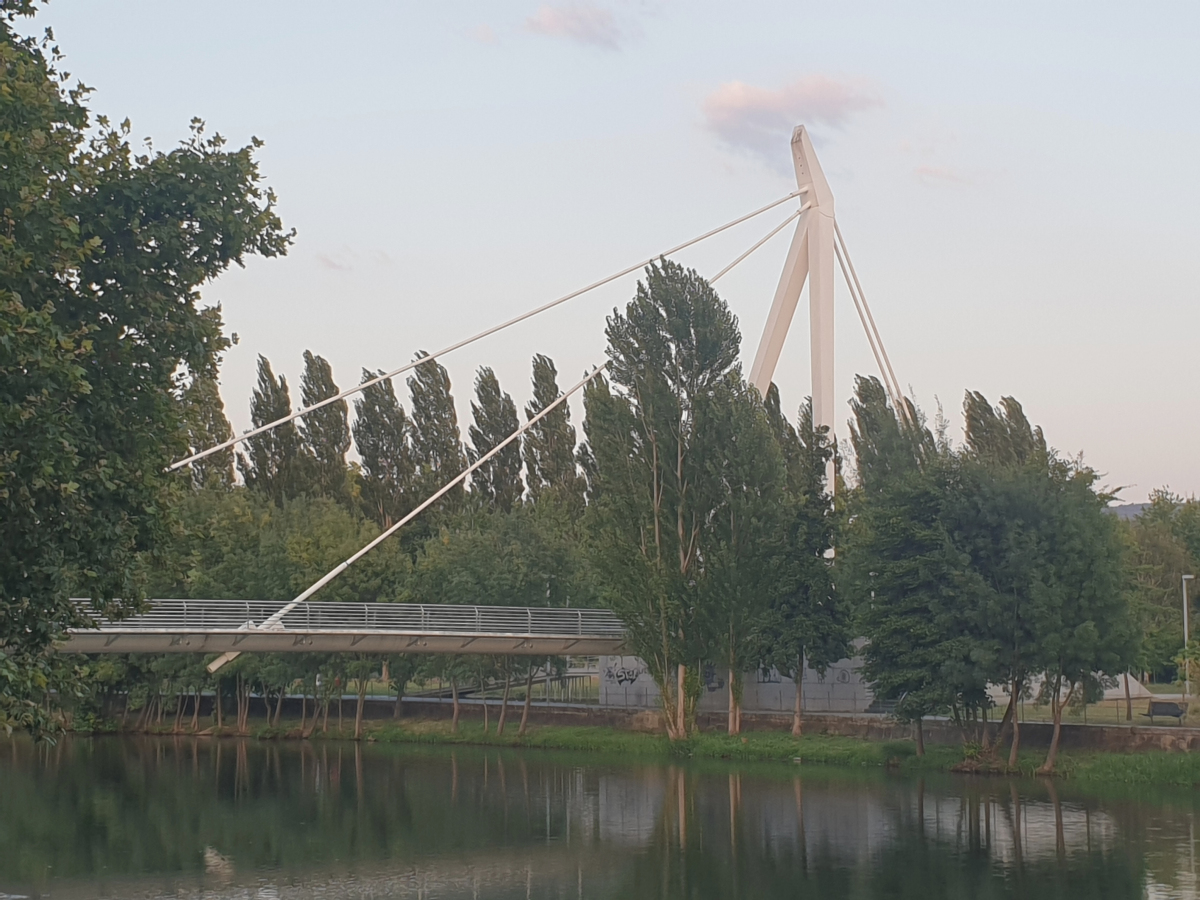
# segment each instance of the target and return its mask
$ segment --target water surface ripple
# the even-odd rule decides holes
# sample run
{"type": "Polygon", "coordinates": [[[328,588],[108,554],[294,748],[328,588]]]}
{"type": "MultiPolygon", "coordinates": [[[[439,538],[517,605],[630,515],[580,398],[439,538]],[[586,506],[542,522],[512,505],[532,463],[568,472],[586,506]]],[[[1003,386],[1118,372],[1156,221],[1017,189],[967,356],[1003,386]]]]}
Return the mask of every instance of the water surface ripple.
{"type": "Polygon", "coordinates": [[[16,741],[0,745],[0,898],[178,898],[182,900],[346,900],[362,898],[584,898],[729,900],[868,898],[1196,898],[1195,790],[1083,792],[1066,783],[939,777],[925,779],[811,767],[656,764],[532,751],[232,740],[99,738],[67,740],[52,748],[16,741]]]}

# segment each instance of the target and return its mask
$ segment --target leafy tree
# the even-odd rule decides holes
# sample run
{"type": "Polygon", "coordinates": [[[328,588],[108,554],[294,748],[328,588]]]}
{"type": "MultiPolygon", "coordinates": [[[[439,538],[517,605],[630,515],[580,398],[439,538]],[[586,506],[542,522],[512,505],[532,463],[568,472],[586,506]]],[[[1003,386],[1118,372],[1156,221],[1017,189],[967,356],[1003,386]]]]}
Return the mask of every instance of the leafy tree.
{"type": "MultiPolygon", "coordinates": [[[[575,455],[576,449],[576,432],[570,421],[570,406],[564,402],[527,431],[524,437],[524,454],[527,483],[531,500],[537,502],[544,493],[553,492],[561,499],[582,509],[584,482],[578,471],[575,455]]],[[[533,357],[532,376],[533,397],[525,409],[527,419],[531,419],[561,396],[557,381],[557,370],[552,360],[543,354],[538,354],[533,357]]]]}
{"type": "MultiPolygon", "coordinates": [[[[307,463],[301,438],[294,420],[245,440],[246,453],[238,453],[237,462],[247,488],[265,496],[278,506],[305,493],[307,463]]],[[[269,361],[261,354],[258,359],[257,386],[252,394],[251,409],[252,425],[257,428],[288,415],[292,410],[286,376],[275,377],[269,361]]]]}
{"type": "MultiPolygon", "coordinates": [[[[433,359],[417,366],[408,382],[411,394],[411,444],[415,470],[414,483],[421,500],[433,493],[466,467],[448,371],[433,359]]],[[[462,507],[463,487],[460,483],[444,496],[436,508],[449,513],[462,507]]],[[[419,352],[418,359],[428,356],[423,352],[419,352]]]]}
{"type": "Polygon", "coordinates": [[[115,128],[102,115],[91,119],[83,86],[71,87],[52,39],[24,38],[15,31],[16,17],[32,14],[32,4],[16,4],[0,14],[0,363],[0,613],[0,726],[43,727],[46,689],[72,690],[45,651],[79,615],[68,599],[73,591],[122,609],[139,596],[136,559],[163,539],[166,523],[166,464],[186,450],[178,374],[211,375],[216,357],[225,346],[217,313],[200,309],[199,287],[248,255],[279,256],[291,240],[275,215],[273,195],[262,186],[254,154],[260,142],[232,151],[195,120],[191,137],[174,150],[134,152],[127,123],[115,128]]]}
{"type": "MultiPolygon", "coordinates": [[[[474,423],[468,428],[472,446],[467,455],[473,464],[516,431],[519,427],[516,408],[510,395],[502,391],[492,368],[482,366],[477,376],[475,385],[476,399],[471,406],[474,423]]],[[[484,508],[508,512],[520,501],[523,491],[521,476],[521,441],[517,440],[509,444],[472,474],[471,478],[472,492],[477,494],[484,508]]]]}
{"type": "MultiPolygon", "coordinates": [[[[189,454],[223,443],[234,435],[226,417],[217,379],[214,375],[201,373],[195,376],[183,394],[183,402],[189,454]]],[[[233,449],[229,448],[195,462],[189,469],[193,488],[212,488],[226,490],[232,487],[235,481],[233,449]]]]}
{"type": "MultiPolygon", "coordinates": [[[[364,512],[385,530],[404,516],[413,506],[415,465],[409,441],[410,426],[403,408],[397,400],[391,378],[364,389],[355,403],[356,415],[353,432],[363,471],[360,499],[364,512]]],[[[364,369],[363,382],[376,376],[364,369]]]]}
{"type": "Polygon", "coordinates": [[[864,673],[879,698],[895,701],[898,718],[917,723],[918,753],[924,752],[921,728],[922,717],[947,710],[958,700],[958,686],[948,680],[945,671],[952,655],[946,642],[963,633],[956,614],[960,607],[956,557],[951,551],[941,515],[946,489],[946,462],[931,433],[921,425],[915,406],[904,417],[895,414],[878,379],[859,377],[856,384],[851,433],[859,481],[849,501],[849,524],[846,531],[847,581],[859,598],[859,626],[866,639],[864,673]]]}
{"type": "Polygon", "coordinates": [[[792,732],[799,737],[802,731],[802,680],[806,666],[823,673],[831,663],[850,655],[849,609],[834,588],[832,562],[826,555],[833,545],[834,525],[833,498],[828,494],[825,482],[828,463],[833,453],[827,428],[814,428],[811,397],[799,409],[798,428],[793,428],[780,412],[777,388],[772,383],[766,398],[766,410],[787,468],[786,519],[782,530],[783,550],[773,567],[778,581],[763,630],[762,661],[794,680],[796,686],[792,732]]]}
{"type": "MultiPolygon", "coordinates": [[[[307,488],[312,495],[332,498],[347,505],[351,505],[353,492],[348,476],[346,457],[351,441],[346,401],[340,400],[306,414],[300,421],[299,430],[307,463],[310,470],[307,488]]],[[[301,386],[302,406],[306,408],[339,393],[340,389],[334,381],[330,364],[325,359],[306,350],[304,354],[304,369],[301,386]]]]}
{"type": "Polygon", "coordinates": [[[611,380],[594,379],[585,394],[587,449],[592,468],[592,511],[598,560],[595,569],[607,601],[629,627],[631,649],[645,661],[661,692],[666,730],[672,739],[684,738],[700,686],[695,671],[689,681],[687,667],[704,659],[712,648],[697,625],[697,587],[702,577],[708,527],[721,496],[720,463],[724,450],[715,434],[701,427],[713,405],[740,379],[737,360],[741,340],[735,319],[710,285],[694,272],[667,260],[649,266],[624,314],[614,311],[607,324],[611,380]]]}
{"type": "Polygon", "coordinates": [[[1177,509],[1185,502],[1163,491],[1152,493],[1150,506],[1133,521],[1120,526],[1125,537],[1132,581],[1131,601],[1142,637],[1139,668],[1170,678],[1174,675],[1172,660],[1183,647],[1181,600],[1182,575],[1196,573],[1198,567],[1185,539],[1177,533],[1177,509]]]}
{"type": "Polygon", "coordinates": [[[697,594],[702,631],[712,643],[708,658],[727,669],[729,690],[728,732],[737,735],[741,729],[742,673],[761,663],[765,624],[779,585],[778,566],[787,555],[786,535],[791,504],[784,461],[768,415],[756,390],[743,383],[736,372],[713,391],[713,402],[701,406],[696,425],[724,450],[709,460],[709,477],[714,493],[708,502],[713,510],[704,537],[704,578],[699,581],[697,594]]]}
{"type": "Polygon", "coordinates": [[[1016,766],[1019,741],[1017,706],[1030,674],[1039,670],[1041,647],[1039,643],[1039,607],[1047,595],[1042,587],[1047,565],[1047,507],[1051,457],[1040,429],[1031,426],[1017,400],[1007,396],[995,410],[979,392],[968,392],[964,404],[965,446],[957,459],[957,488],[948,495],[944,516],[956,548],[965,556],[965,576],[974,586],[967,627],[974,645],[968,656],[974,677],[1007,686],[1009,697],[1002,728],[1013,732],[1009,763],[1016,766]]]}
{"type": "Polygon", "coordinates": [[[1096,674],[1114,676],[1126,671],[1136,658],[1137,642],[1126,591],[1123,550],[1116,519],[1104,510],[1112,496],[1096,489],[1097,473],[1077,461],[1053,460],[1048,481],[1046,544],[1047,571],[1042,586],[1046,596],[1039,610],[1037,626],[1054,726],[1050,747],[1040,772],[1054,771],[1060,738],[1062,713],[1076,691],[1084,692],[1096,674]]]}
{"type": "MultiPolygon", "coordinates": [[[[183,532],[171,550],[175,558],[152,585],[155,595],[220,599],[290,599],[376,536],[380,529],[330,499],[301,497],[278,506],[258,493],[240,489],[225,493],[202,491],[183,498],[180,508],[183,532]]],[[[367,602],[396,599],[402,592],[409,568],[408,556],[393,542],[385,542],[324,588],[316,599],[367,602]]]]}

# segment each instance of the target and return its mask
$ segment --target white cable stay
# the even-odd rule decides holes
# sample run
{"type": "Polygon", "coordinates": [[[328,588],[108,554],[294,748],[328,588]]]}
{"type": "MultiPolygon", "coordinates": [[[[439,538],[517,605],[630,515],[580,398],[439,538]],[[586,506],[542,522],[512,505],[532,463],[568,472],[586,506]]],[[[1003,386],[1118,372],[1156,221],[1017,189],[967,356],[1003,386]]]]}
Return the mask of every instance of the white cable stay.
{"type": "Polygon", "coordinates": [[[896,376],[880,334],[863,291],[836,219],[834,220],[835,246],[846,282],[855,301],[856,310],[861,305],[859,315],[872,346],[873,354],[877,345],[876,360],[894,407],[899,415],[907,421],[908,417],[908,409],[903,391],[896,376]]]}
{"type": "Polygon", "coordinates": [[[316,403],[194,454],[171,464],[166,471],[174,471],[213,454],[231,447],[330,404],[340,401],[382,381],[389,379],[526,320],[645,267],[657,259],[670,256],[772,209],[806,192],[806,189],[798,189],[783,197],[707,232],[639,262],[547,303],[391,371],[367,380],[316,403]]]}
{"type": "MultiPolygon", "coordinates": [[[[286,615],[331,582],[349,567],[408,523],[510,444],[597,376],[607,369],[609,363],[605,362],[593,370],[568,390],[546,406],[506,438],[453,478],[401,519],[326,574],[258,625],[248,622],[243,626],[248,630],[258,630],[278,628],[286,615]]],[[[212,661],[207,667],[209,672],[213,673],[238,656],[238,651],[228,651],[212,661]]]]}
{"type": "Polygon", "coordinates": [[[841,246],[835,241],[834,248],[835,254],[851,296],[856,311],[865,333],[886,391],[894,407],[898,407],[898,398],[886,369],[874,334],[867,319],[858,295],[854,289],[841,246]]]}
{"type": "Polygon", "coordinates": [[[761,247],[809,208],[811,204],[805,204],[791,214],[756,243],[709,279],[709,284],[714,284],[722,277],[761,247]]]}

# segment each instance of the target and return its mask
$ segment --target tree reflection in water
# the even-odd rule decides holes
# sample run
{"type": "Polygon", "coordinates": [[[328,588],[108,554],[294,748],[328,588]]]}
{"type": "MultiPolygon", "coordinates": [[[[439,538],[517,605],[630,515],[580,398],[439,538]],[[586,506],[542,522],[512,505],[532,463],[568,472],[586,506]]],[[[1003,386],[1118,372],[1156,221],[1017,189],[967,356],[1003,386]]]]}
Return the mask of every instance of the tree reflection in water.
{"type": "Polygon", "coordinates": [[[246,898],[267,892],[280,898],[420,897],[541,898],[754,898],[1130,898],[1195,895],[1192,791],[1087,798],[1068,783],[944,778],[915,779],[815,768],[654,765],[545,753],[324,743],[102,738],[41,747],[14,741],[0,757],[0,895],[246,898]]]}

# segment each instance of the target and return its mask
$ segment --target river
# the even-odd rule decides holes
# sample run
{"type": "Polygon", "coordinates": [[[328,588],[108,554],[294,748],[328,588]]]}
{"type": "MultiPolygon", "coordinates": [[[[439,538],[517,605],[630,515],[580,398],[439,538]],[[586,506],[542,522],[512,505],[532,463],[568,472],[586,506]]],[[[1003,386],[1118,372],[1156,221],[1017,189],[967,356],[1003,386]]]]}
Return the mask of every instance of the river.
{"type": "Polygon", "coordinates": [[[921,779],[878,772],[797,766],[676,765],[544,752],[340,743],[110,737],[66,740],[51,748],[18,741],[0,744],[0,898],[175,898],[261,900],[376,898],[695,898],[699,900],[798,898],[1120,898],[1197,897],[1196,790],[1083,792],[1066,783],[939,776],[921,779]]]}

